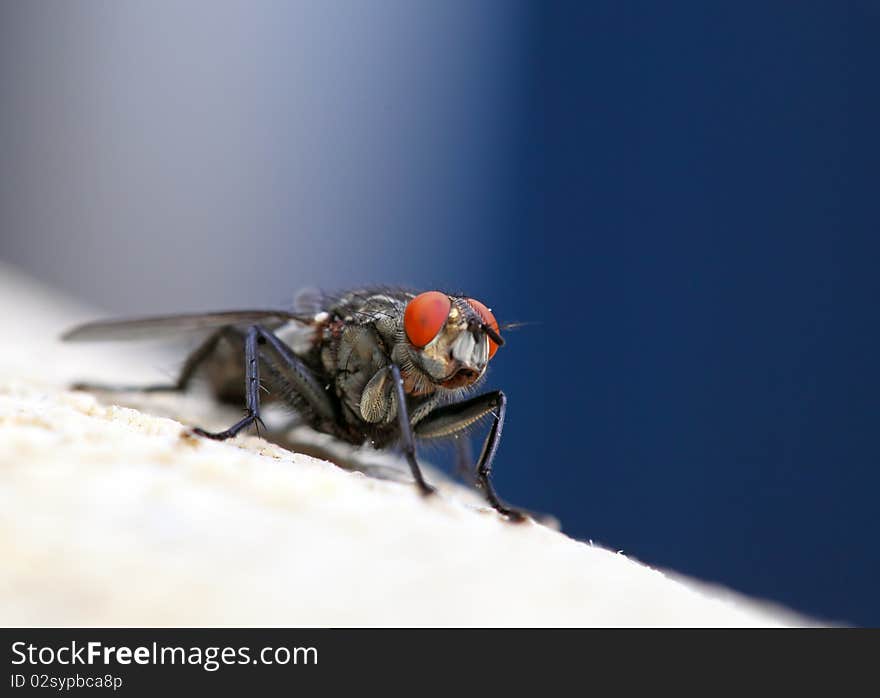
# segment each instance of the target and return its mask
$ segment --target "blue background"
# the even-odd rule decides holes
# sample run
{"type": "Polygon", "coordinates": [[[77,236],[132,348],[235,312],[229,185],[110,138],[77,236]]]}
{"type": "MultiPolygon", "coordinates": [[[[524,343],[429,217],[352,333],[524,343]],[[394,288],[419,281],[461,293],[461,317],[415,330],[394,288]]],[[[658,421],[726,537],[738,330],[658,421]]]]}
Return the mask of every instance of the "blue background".
{"type": "Polygon", "coordinates": [[[0,150],[0,256],[114,315],[287,304],[298,287],[392,283],[463,290],[493,306],[501,320],[529,321],[494,359],[490,381],[510,397],[509,418],[495,473],[498,490],[513,503],[556,514],[569,534],[832,621],[880,625],[878,526],[878,292],[880,8],[872,2],[574,3],[384,1],[371,3],[227,2],[85,2],[7,4],[0,9],[0,150]]]}
{"type": "MultiPolygon", "coordinates": [[[[875,3],[693,3],[585,3],[551,8],[541,13],[533,98],[534,235],[547,235],[544,356],[536,373],[549,383],[546,470],[532,482],[531,504],[560,512],[569,529],[656,563],[786,603],[824,618],[880,625],[877,494],[880,489],[880,382],[878,334],[880,185],[880,7],[875,3]]],[[[519,472],[514,490],[531,486],[519,472]]]]}

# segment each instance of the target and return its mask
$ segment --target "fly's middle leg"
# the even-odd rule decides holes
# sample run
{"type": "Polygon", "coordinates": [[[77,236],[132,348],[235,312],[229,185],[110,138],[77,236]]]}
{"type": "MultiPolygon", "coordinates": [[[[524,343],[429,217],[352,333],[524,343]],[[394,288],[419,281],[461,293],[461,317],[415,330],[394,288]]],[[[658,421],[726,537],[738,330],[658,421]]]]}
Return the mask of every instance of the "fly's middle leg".
{"type": "Polygon", "coordinates": [[[403,450],[415,480],[422,494],[427,495],[434,493],[435,489],[426,482],[416,459],[415,442],[406,404],[402,378],[398,366],[391,364],[390,368],[397,400],[397,413],[403,450]]]}

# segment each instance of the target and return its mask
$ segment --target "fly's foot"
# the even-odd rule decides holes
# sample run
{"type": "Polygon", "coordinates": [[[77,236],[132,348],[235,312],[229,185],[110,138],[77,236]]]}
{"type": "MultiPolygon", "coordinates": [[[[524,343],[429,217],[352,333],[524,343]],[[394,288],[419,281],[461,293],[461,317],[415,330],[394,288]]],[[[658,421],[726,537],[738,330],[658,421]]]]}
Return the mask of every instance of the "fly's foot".
{"type": "Polygon", "coordinates": [[[495,509],[512,523],[522,523],[528,520],[555,531],[561,530],[561,526],[560,521],[551,515],[531,510],[521,509],[513,509],[503,505],[497,506],[493,505],[495,509]]]}
{"type": "Polygon", "coordinates": [[[198,427],[194,427],[190,431],[196,435],[214,440],[221,441],[231,438],[236,435],[230,431],[232,430],[227,430],[220,432],[210,432],[198,427]]]}
{"type": "Polygon", "coordinates": [[[512,509],[507,509],[503,511],[498,510],[512,523],[523,523],[529,519],[528,515],[518,510],[512,509]]]}
{"type": "Polygon", "coordinates": [[[428,484],[422,480],[422,481],[417,482],[418,487],[421,495],[425,497],[437,494],[436,488],[428,484]]]}
{"type": "Polygon", "coordinates": [[[238,422],[231,427],[223,431],[217,432],[210,432],[198,427],[193,428],[192,432],[197,435],[220,441],[235,437],[241,431],[256,422],[261,422],[259,415],[255,413],[251,412],[238,422]]]}
{"type": "Polygon", "coordinates": [[[525,512],[519,510],[506,507],[499,502],[492,503],[493,508],[506,518],[510,523],[522,523],[526,521],[530,518],[525,512]]]}
{"type": "Polygon", "coordinates": [[[507,506],[499,499],[494,489],[488,479],[488,473],[480,473],[478,477],[476,484],[478,488],[483,490],[489,504],[499,513],[506,518],[512,523],[520,523],[524,522],[530,518],[527,513],[507,506]]]}

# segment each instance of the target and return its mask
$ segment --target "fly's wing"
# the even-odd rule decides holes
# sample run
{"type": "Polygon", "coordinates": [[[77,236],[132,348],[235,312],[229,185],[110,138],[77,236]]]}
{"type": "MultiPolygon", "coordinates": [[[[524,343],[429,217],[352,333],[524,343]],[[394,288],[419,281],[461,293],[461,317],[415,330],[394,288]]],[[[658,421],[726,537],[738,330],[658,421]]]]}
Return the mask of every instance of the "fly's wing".
{"type": "Polygon", "coordinates": [[[314,287],[306,287],[298,291],[294,296],[293,307],[296,312],[308,315],[314,315],[326,310],[327,298],[323,291],[314,287]]]}
{"type": "Polygon", "coordinates": [[[305,323],[311,322],[313,318],[285,311],[275,310],[243,310],[206,313],[198,313],[92,322],[72,328],[62,335],[62,341],[98,341],[143,340],[185,332],[213,329],[228,326],[256,324],[278,324],[293,320],[305,323]]]}

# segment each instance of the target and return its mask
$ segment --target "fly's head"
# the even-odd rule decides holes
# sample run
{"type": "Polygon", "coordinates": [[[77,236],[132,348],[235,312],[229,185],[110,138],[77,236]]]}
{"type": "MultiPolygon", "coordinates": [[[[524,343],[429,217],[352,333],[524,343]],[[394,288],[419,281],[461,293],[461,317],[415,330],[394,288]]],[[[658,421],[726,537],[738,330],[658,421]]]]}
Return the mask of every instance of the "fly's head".
{"type": "Polygon", "coordinates": [[[436,388],[455,389],[465,388],[477,382],[485,372],[488,362],[504,342],[499,333],[499,326],[490,309],[475,299],[451,296],[436,290],[415,295],[406,305],[403,322],[410,362],[424,380],[411,381],[410,393],[427,392],[436,388]]]}

